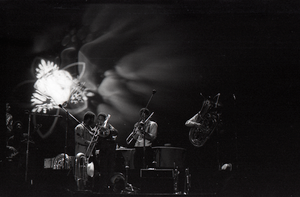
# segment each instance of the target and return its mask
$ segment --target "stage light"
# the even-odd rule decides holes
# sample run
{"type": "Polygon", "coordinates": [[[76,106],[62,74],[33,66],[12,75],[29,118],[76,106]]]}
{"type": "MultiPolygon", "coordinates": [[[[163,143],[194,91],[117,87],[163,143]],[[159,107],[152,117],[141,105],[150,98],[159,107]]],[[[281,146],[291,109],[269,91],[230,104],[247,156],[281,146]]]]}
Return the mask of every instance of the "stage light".
{"type": "Polygon", "coordinates": [[[36,69],[36,74],[37,80],[34,85],[35,91],[32,95],[31,100],[32,104],[34,107],[32,111],[35,112],[42,112],[46,113],[48,109],[49,110],[55,108],[59,108],[59,105],[66,102],[70,102],[74,103],[83,102],[86,98],[84,94],[85,89],[84,84],[80,82],[76,79],[73,79],[70,73],[65,70],[60,70],[58,66],[52,62],[46,61],[42,59],[41,62],[36,69]]]}

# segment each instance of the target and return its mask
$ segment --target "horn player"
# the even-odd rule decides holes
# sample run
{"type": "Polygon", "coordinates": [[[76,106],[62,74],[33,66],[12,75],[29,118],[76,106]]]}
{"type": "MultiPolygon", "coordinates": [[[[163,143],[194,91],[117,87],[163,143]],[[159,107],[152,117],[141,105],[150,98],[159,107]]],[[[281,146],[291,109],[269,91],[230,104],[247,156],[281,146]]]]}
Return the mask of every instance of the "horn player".
{"type": "MultiPolygon", "coordinates": [[[[95,143],[96,142],[91,142],[93,135],[93,134],[89,132],[92,130],[92,126],[94,125],[95,115],[93,112],[89,111],[84,114],[83,122],[79,124],[75,127],[75,156],[79,156],[81,154],[85,154],[88,148],[88,147],[91,143],[95,143]]],[[[75,168],[75,179],[77,183],[78,188],[82,189],[83,186],[81,185],[80,179],[84,179],[83,181],[87,182],[86,178],[87,176],[83,174],[82,170],[75,168]]]]}
{"type": "Polygon", "coordinates": [[[118,134],[118,130],[111,125],[108,121],[110,114],[106,115],[105,113],[100,112],[97,116],[96,124],[98,129],[100,130],[99,136],[95,149],[100,151],[98,156],[97,156],[95,168],[100,174],[99,180],[97,180],[95,180],[95,185],[97,185],[99,192],[109,192],[109,188],[114,188],[112,187],[112,183],[110,180],[113,175],[114,175],[115,171],[116,139],[118,134]]]}
{"type": "Polygon", "coordinates": [[[152,142],[156,139],[157,135],[157,130],[158,126],[156,122],[150,119],[146,118],[149,117],[150,111],[146,108],[142,108],[140,111],[140,119],[139,121],[135,123],[134,128],[135,134],[133,137],[135,141],[134,148],[135,146],[134,165],[135,169],[139,169],[149,167],[151,167],[153,161],[153,157],[152,142]],[[143,121],[148,120],[145,122],[143,121]]]}

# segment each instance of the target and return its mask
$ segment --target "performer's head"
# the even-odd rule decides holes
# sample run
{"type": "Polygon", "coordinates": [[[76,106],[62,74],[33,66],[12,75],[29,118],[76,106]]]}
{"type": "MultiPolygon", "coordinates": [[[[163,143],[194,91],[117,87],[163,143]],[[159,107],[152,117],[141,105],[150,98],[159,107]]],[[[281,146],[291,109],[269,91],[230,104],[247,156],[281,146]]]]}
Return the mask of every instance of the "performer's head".
{"type": "Polygon", "coordinates": [[[15,135],[19,136],[23,134],[23,123],[20,121],[16,121],[14,124],[13,128],[14,130],[14,135],[15,135]]]}
{"type": "Polygon", "coordinates": [[[92,125],[94,123],[95,115],[93,112],[89,111],[85,113],[84,116],[84,123],[88,125],[92,125]]]}
{"type": "Polygon", "coordinates": [[[142,108],[140,111],[140,115],[141,119],[144,119],[149,116],[150,112],[149,109],[145,108],[142,108]]]}
{"type": "Polygon", "coordinates": [[[103,124],[107,116],[105,113],[100,112],[97,116],[97,123],[99,124],[103,124]]]}
{"type": "Polygon", "coordinates": [[[12,128],[17,129],[22,129],[23,127],[23,123],[21,121],[17,121],[14,123],[14,127],[12,128]]]}
{"type": "Polygon", "coordinates": [[[10,108],[10,103],[6,103],[6,112],[9,112],[11,107],[10,108]]]}

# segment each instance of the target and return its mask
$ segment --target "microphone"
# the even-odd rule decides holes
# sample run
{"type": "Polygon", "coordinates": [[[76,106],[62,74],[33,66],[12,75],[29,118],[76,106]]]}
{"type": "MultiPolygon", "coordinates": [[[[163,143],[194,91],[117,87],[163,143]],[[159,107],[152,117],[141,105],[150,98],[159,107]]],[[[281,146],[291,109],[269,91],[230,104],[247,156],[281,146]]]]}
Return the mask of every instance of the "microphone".
{"type": "Polygon", "coordinates": [[[63,103],[58,105],[60,108],[66,107],[68,104],[68,102],[67,101],[63,103]]]}
{"type": "Polygon", "coordinates": [[[152,94],[145,108],[148,108],[148,106],[153,96],[156,92],[156,90],[154,88],[152,91],[152,94]]]}

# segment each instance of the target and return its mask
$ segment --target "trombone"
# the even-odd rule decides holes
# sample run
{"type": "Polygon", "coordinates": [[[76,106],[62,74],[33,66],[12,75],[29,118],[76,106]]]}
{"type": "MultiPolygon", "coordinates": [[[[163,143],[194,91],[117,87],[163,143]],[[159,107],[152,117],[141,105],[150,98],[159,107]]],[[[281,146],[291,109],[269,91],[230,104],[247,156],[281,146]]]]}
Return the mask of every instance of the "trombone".
{"type": "MultiPolygon", "coordinates": [[[[136,126],[126,139],[126,143],[129,145],[132,141],[136,135],[137,131],[141,129],[136,129],[136,126]]],[[[150,116],[144,121],[139,122],[139,123],[137,127],[140,127],[138,126],[143,125],[153,116],[154,112],[152,112],[150,116]]]]}

